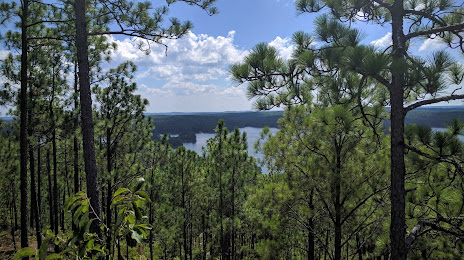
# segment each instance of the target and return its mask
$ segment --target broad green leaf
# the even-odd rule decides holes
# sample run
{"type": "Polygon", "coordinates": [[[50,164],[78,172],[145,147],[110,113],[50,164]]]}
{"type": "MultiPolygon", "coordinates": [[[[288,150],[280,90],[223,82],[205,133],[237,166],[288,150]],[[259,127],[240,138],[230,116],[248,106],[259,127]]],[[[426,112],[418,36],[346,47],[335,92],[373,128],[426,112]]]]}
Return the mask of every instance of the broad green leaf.
{"type": "Polygon", "coordinates": [[[119,195],[121,194],[130,192],[130,190],[126,188],[120,188],[114,193],[113,198],[114,198],[119,195]]]}
{"type": "Polygon", "coordinates": [[[18,260],[23,258],[26,257],[32,256],[36,255],[36,251],[34,251],[28,247],[20,249],[16,254],[15,253],[14,259],[18,260]]]}
{"type": "Polygon", "coordinates": [[[62,259],[62,256],[60,254],[54,253],[49,255],[44,259],[47,260],[58,259],[62,259]]]}
{"type": "Polygon", "coordinates": [[[142,191],[139,191],[135,192],[135,194],[143,198],[149,202],[150,204],[151,202],[151,200],[146,192],[142,191]]]}
{"type": "Polygon", "coordinates": [[[131,237],[139,243],[142,243],[143,239],[143,235],[141,234],[140,234],[134,230],[131,230],[131,237]]]}

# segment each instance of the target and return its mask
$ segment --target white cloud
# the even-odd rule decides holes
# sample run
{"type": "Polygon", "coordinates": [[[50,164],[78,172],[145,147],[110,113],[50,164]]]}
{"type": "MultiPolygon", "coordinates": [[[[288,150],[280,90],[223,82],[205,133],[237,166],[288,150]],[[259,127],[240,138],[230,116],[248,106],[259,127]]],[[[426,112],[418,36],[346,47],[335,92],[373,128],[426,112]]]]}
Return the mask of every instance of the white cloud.
{"type": "Polygon", "coordinates": [[[369,43],[375,47],[381,48],[385,48],[391,45],[392,43],[392,33],[390,32],[388,32],[385,36],[377,40],[371,42],[369,43]]]}
{"type": "Polygon", "coordinates": [[[436,38],[429,38],[425,40],[421,46],[420,46],[418,51],[420,52],[435,49],[443,46],[444,44],[439,37],[434,37],[436,38]]]}
{"type": "Polygon", "coordinates": [[[184,95],[186,96],[193,95],[201,93],[209,93],[216,92],[217,88],[219,87],[213,84],[199,84],[192,81],[184,81],[183,79],[179,79],[177,80],[173,80],[169,82],[162,87],[163,90],[167,90],[170,91],[176,95],[184,95]]]}
{"type": "Polygon", "coordinates": [[[294,45],[292,44],[291,39],[287,38],[282,38],[278,36],[273,40],[268,45],[273,47],[276,48],[279,54],[282,58],[286,60],[291,58],[291,55],[294,49],[294,45]]]}
{"type": "MultiPolygon", "coordinates": [[[[167,53],[164,46],[151,45],[149,55],[138,48],[139,44],[138,40],[131,40],[127,39],[121,40],[111,37],[107,40],[117,43],[118,47],[112,55],[111,67],[126,61],[132,61],[137,65],[138,71],[135,79],[139,84],[138,94],[149,100],[151,104],[148,109],[150,112],[175,111],[194,111],[195,107],[204,111],[209,111],[213,110],[220,111],[221,107],[225,109],[231,109],[238,104],[249,103],[246,99],[243,89],[230,86],[226,78],[230,76],[227,71],[230,64],[241,62],[250,51],[240,49],[234,45],[235,31],[230,31],[227,35],[214,37],[204,34],[189,33],[179,40],[167,40],[163,42],[168,46],[167,53]],[[237,101],[223,101],[233,99],[237,101]],[[233,104],[224,105],[228,102],[233,104]],[[212,107],[208,108],[209,103],[212,107]]],[[[241,109],[251,109],[249,104],[241,109]]]]}
{"type": "Polygon", "coordinates": [[[4,60],[11,52],[7,50],[0,50],[0,60],[4,60]]]}
{"type": "Polygon", "coordinates": [[[245,50],[240,50],[233,44],[235,31],[230,31],[227,36],[212,37],[205,34],[201,34],[197,35],[190,32],[183,38],[176,40],[166,40],[164,43],[168,46],[167,53],[164,46],[151,45],[151,50],[149,55],[138,49],[138,41],[126,39],[122,41],[117,40],[112,37],[108,38],[110,42],[116,42],[119,48],[112,54],[112,60],[116,63],[120,63],[128,60],[132,61],[138,65],[140,73],[138,78],[171,79],[181,77],[185,77],[197,80],[205,80],[216,79],[225,74],[225,69],[230,64],[241,61],[248,52],[245,50]]]}
{"type": "Polygon", "coordinates": [[[413,9],[416,11],[420,11],[424,9],[425,9],[425,4],[424,3],[420,3],[413,9]]]}

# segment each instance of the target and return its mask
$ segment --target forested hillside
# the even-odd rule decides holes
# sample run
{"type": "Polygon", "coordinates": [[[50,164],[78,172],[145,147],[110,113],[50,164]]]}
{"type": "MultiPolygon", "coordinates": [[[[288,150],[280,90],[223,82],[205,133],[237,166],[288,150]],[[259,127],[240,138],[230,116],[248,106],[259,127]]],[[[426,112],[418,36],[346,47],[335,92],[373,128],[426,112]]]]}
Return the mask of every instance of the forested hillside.
{"type": "MultiPolygon", "coordinates": [[[[148,56],[152,45],[167,47],[166,40],[178,40],[191,34],[192,23],[168,16],[173,4],[182,4],[207,16],[218,15],[216,0],[170,0],[152,3],[128,0],[62,1],[0,1],[0,23],[4,26],[1,39],[5,56],[0,62],[0,105],[11,107],[11,120],[0,122],[0,258],[5,259],[308,259],[464,259],[464,130],[464,107],[427,107],[436,103],[463,100],[464,64],[454,57],[463,53],[464,13],[462,4],[456,1],[308,0],[291,1],[299,15],[318,13],[312,34],[299,31],[293,34],[289,56],[282,56],[273,44],[261,43],[239,55],[240,61],[228,65],[228,71],[215,69],[246,89],[242,94],[253,101],[255,112],[182,115],[147,115],[148,100],[138,92],[137,67],[129,54],[124,61],[113,67],[108,63],[119,44],[141,39],[138,47],[148,56]],[[213,132],[201,155],[180,146],[174,150],[166,133],[192,139],[198,132],[213,132]],[[256,160],[248,154],[247,135],[237,128],[244,126],[279,127],[277,131],[264,127],[255,148],[262,155],[268,174],[263,174],[256,160]],[[379,47],[362,40],[365,34],[352,23],[367,23],[389,28],[387,47],[379,47]],[[417,41],[440,40],[443,48],[425,55],[410,49],[417,41]],[[114,41],[115,35],[128,41],[114,41]]],[[[194,93],[205,86],[188,85],[194,93]]],[[[150,89],[155,93],[164,92],[164,87],[150,89]]]]}

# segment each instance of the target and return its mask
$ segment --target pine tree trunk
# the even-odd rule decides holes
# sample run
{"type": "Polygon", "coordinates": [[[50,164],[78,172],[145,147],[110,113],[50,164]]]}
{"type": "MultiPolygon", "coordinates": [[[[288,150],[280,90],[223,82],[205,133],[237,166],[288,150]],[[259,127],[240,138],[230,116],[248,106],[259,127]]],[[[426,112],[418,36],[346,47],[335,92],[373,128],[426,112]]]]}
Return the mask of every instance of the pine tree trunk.
{"type": "Polygon", "coordinates": [[[205,215],[202,215],[202,221],[203,239],[203,251],[202,258],[204,260],[206,260],[207,254],[207,238],[208,234],[207,233],[206,226],[205,215]]]}
{"type": "MultiPolygon", "coordinates": [[[[153,169],[152,167],[150,182],[152,186],[150,190],[150,199],[151,201],[149,205],[149,224],[152,225],[154,221],[153,202],[154,204],[154,187],[153,189],[154,183],[155,161],[153,158],[152,165],[153,169]]],[[[150,229],[149,237],[150,255],[150,260],[153,260],[154,258],[153,245],[153,231],[154,230],[150,229]]]]}
{"type": "MultiPolygon", "coordinates": [[[[111,231],[112,214],[111,210],[112,196],[112,157],[111,136],[111,129],[107,127],[106,145],[108,146],[106,147],[107,153],[107,169],[109,177],[108,176],[107,187],[107,197],[106,214],[107,226],[111,231]]],[[[111,247],[112,249],[111,242],[111,232],[108,233],[106,244],[107,242],[107,247],[110,253],[110,257],[112,254],[111,247]]],[[[112,118],[107,118],[110,119],[112,118]]]]}
{"type": "Polygon", "coordinates": [[[392,86],[390,90],[391,118],[391,221],[390,234],[392,255],[392,259],[399,260],[405,260],[407,255],[405,241],[406,232],[405,209],[405,192],[404,181],[405,173],[404,150],[404,120],[405,114],[403,106],[404,76],[404,72],[401,68],[400,63],[404,62],[405,48],[405,39],[403,31],[403,1],[396,0],[394,3],[391,11],[392,15],[392,35],[393,45],[392,51],[393,55],[392,74],[392,86]]]}
{"type": "Polygon", "coordinates": [[[42,213],[41,202],[42,198],[41,194],[42,188],[41,190],[42,185],[41,176],[41,166],[42,168],[41,161],[41,143],[40,139],[39,139],[37,151],[37,213],[36,220],[37,236],[38,246],[40,246],[42,241],[41,230],[42,232],[42,213]]]}
{"type": "Polygon", "coordinates": [[[28,60],[27,56],[28,52],[27,25],[29,2],[28,0],[22,0],[22,7],[21,30],[21,73],[20,96],[20,169],[20,176],[21,218],[21,248],[28,247],[28,227],[27,222],[28,218],[27,201],[28,203],[27,192],[27,150],[28,146],[27,135],[27,83],[27,68],[28,60]]]}
{"type": "MultiPolygon", "coordinates": [[[[40,219],[38,207],[37,195],[36,191],[35,170],[35,165],[34,152],[33,148],[30,144],[29,147],[29,156],[30,172],[31,184],[30,182],[31,202],[31,228],[33,227],[32,223],[35,221],[36,226],[36,230],[37,244],[39,248],[41,244],[41,238],[40,219]]],[[[32,136],[31,121],[31,113],[28,115],[29,119],[29,136],[32,136]]]]}
{"type": "Polygon", "coordinates": [[[97,170],[95,154],[93,117],[92,112],[92,101],[91,97],[88,54],[88,36],[87,25],[85,15],[86,13],[85,0],[76,0],[74,4],[74,8],[76,19],[76,42],[79,73],[80,96],[81,112],[81,120],[83,140],[83,148],[87,189],[87,194],[90,199],[91,212],[90,219],[98,219],[92,222],[90,229],[91,233],[97,233],[100,238],[102,237],[102,233],[100,229],[101,211],[101,204],[100,200],[97,170]]]}
{"type": "Polygon", "coordinates": [[[56,134],[56,129],[53,104],[55,96],[55,67],[53,67],[52,84],[52,91],[51,95],[52,95],[49,108],[51,121],[52,141],[52,145],[53,167],[53,201],[52,206],[53,204],[54,222],[53,229],[55,234],[58,234],[58,198],[57,175],[57,157],[56,134]]]}
{"type": "Polygon", "coordinates": [[[181,196],[182,198],[181,205],[183,212],[183,223],[182,227],[183,231],[183,242],[184,256],[184,260],[188,260],[188,254],[187,243],[188,245],[187,236],[187,218],[188,218],[187,214],[186,203],[186,199],[184,177],[184,169],[182,164],[181,173],[181,196]]]}
{"type": "Polygon", "coordinates": [[[232,260],[235,260],[235,236],[236,231],[235,228],[235,185],[236,185],[235,181],[236,167],[234,167],[232,173],[232,182],[231,193],[232,199],[231,197],[232,203],[232,215],[231,217],[232,221],[232,225],[231,244],[231,252],[232,260]]]}
{"type": "Polygon", "coordinates": [[[341,171],[341,147],[336,147],[336,160],[335,179],[334,177],[335,185],[335,196],[334,201],[335,213],[334,234],[335,232],[334,238],[335,260],[341,260],[342,242],[341,244],[342,236],[341,211],[341,200],[340,202],[341,192],[340,177],[341,171]]]}
{"type": "Polygon", "coordinates": [[[41,142],[40,137],[38,141],[37,154],[37,195],[38,211],[38,215],[41,217],[42,210],[41,205],[42,205],[41,200],[42,202],[42,189],[41,170],[42,166],[41,162],[41,142]]]}
{"type": "MultiPolygon", "coordinates": [[[[315,251],[314,232],[314,224],[313,217],[310,217],[308,220],[308,260],[314,260],[315,258],[315,251]]],[[[314,189],[311,189],[310,193],[310,197],[309,208],[312,213],[314,209],[313,198],[314,189]]]]}
{"type": "MultiPolygon", "coordinates": [[[[75,62],[74,67],[74,116],[73,135],[74,133],[73,140],[73,159],[74,181],[74,194],[75,194],[80,191],[79,190],[79,147],[77,135],[78,133],[78,126],[79,122],[78,115],[76,112],[77,111],[79,106],[78,101],[78,81],[77,66],[77,62],[75,62]]],[[[73,231],[77,231],[77,227],[73,221],[72,225],[73,231]]],[[[74,215],[75,210],[73,210],[72,214],[74,215]]]]}
{"type": "MultiPolygon", "coordinates": [[[[29,142],[28,146],[29,154],[29,158],[30,186],[30,207],[31,211],[30,220],[30,224],[31,230],[34,226],[35,216],[37,214],[37,210],[36,189],[35,184],[36,186],[35,177],[35,168],[34,151],[32,146],[29,142]]],[[[28,137],[32,137],[33,135],[32,122],[32,114],[31,110],[29,110],[28,117],[28,137]]],[[[32,93],[30,89],[29,94],[29,99],[32,104],[32,93]]]]}
{"type": "MultiPolygon", "coordinates": [[[[65,220],[65,213],[63,209],[62,211],[62,207],[60,211],[61,217],[61,229],[63,233],[65,230],[65,223],[64,218],[65,220]]],[[[62,204],[60,205],[65,205],[66,196],[66,192],[64,188],[63,187],[62,198],[61,197],[62,204]]]]}
{"type": "Polygon", "coordinates": [[[46,159],[47,163],[48,183],[48,193],[49,211],[50,229],[53,229],[55,220],[54,221],[53,204],[53,200],[52,183],[51,168],[50,155],[50,151],[51,150],[47,149],[46,159]]]}

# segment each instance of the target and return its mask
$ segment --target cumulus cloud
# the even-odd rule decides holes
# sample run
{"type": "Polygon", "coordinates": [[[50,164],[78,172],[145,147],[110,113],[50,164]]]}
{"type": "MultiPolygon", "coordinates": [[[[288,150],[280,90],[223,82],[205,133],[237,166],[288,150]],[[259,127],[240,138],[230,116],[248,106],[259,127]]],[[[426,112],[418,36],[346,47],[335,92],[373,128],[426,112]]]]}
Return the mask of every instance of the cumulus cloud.
{"type": "MultiPolygon", "coordinates": [[[[139,84],[138,93],[150,101],[149,112],[184,111],[210,111],[233,110],[246,110],[251,108],[250,103],[245,96],[244,87],[234,87],[228,79],[230,76],[228,72],[228,65],[242,61],[249,51],[238,48],[234,43],[235,31],[231,31],[225,36],[219,36],[215,37],[204,34],[189,33],[183,38],[176,40],[166,40],[167,49],[163,46],[151,45],[149,54],[139,48],[140,44],[139,40],[119,39],[112,37],[108,38],[109,42],[115,42],[118,46],[112,55],[111,67],[126,61],[133,61],[139,68],[134,80],[139,84]]],[[[284,50],[288,44],[284,40],[276,43],[284,50]]]]}
{"type": "Polygon", "coordinates": [[[150,54],[146,55],[143,51],[138,49],[139,42],[127,39],[121,41],[110,37],[108,41],[117,43],[118,49],[113,53],[112,60],[117,63],[119,63],[129,60],[134,62],[138,65],[140,73],[138,78],[169,79],[167,80],[185,78],[203,81],[217,79],[226,74],[226,69],[229,64],[235,63],[241,61],[248,51],[239,49],[233,44],[235,31],[230,31],[227,36],[212,37],[205,34],[195,34],[190,32],[183,38],[176,40],[167,40],[164,42],[167,46],[167,52],[165,47],[152,45],[150,50],[150,54]]]}
{"type": "MultiPolygon", "coordinates": [[[[168,46],[151,45],[148,56],[146,51],[138,49],[141,43],[138,39],[120,39],[110,36],[107,41],[116,43],[118,47],[112,54],[112,61],[108,66],[113,67],[125,61],[132,61],[137,65],[138,69],[135,79],[139,86],[138,93],[150,101],[149,112],[190,111],[213,111],[236,110],[251,110],[251,102],[246,98],[244,85],[236,86],[231,80],[228,71],[230,64],[242,62],[245,56],[249,54],[249,50],[241,49],[234,44],[236,31],[230,31],[224,36],[212,36],[205,34],[196,34],[191,32],[180,39],[163,41],[168,46]]],[[[275,47],[282,58],[289,59],[295,47],[289,38],[276,37],[269,45],[275,47]]]]}
{"type": "Polygon", "coordinates": [[[391,45],[392,43],[392,33],[390,32],[388,32],[385,36],[377,40],[375,40],[369,43],[375,47],[381,48],[385,48],[391,45]]]}
{"type": "Polygon", "coordinates": [[[276,48],[279,54],[283,59],[287,59],[291,58],[291,55],[294,49],[294,45],[292,44],[291,39],[287,38],[282,38],[278,36],[273,40],[268,45],[273,47],[276,48]]]}
{"type": "Polygon", "coordinates": [[[434,37],[436,38],[429,38],[425,40],[419,48],[419,52],[430,50],[432,50],[443,46],[444,44],[439,37],[434,37]]]}

